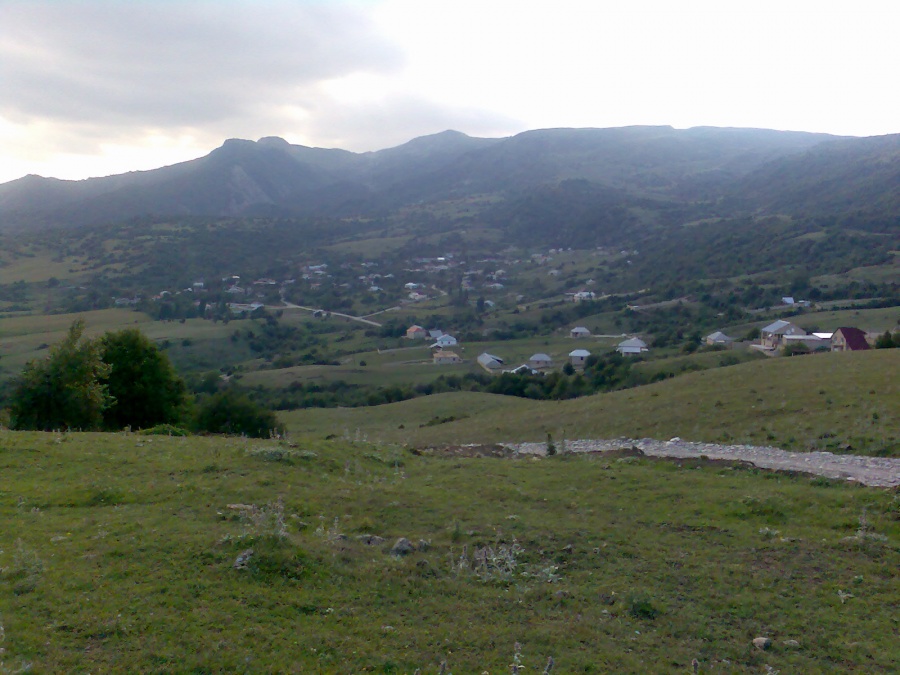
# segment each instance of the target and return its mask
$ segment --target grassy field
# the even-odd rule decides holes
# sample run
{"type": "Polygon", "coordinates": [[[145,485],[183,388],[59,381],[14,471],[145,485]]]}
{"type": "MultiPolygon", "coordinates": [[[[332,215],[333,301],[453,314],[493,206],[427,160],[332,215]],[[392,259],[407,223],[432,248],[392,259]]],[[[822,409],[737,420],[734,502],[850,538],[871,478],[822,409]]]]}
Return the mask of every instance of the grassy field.
{"type": "Polygon", "coordinates": [[[623,437],[681,438],[699,441],[773,445],[793,450],[817,449],[862,454],[900,455],[900,382],[900,350],[875,350],[870,352],[823,354],[765,360],[687,374],[652,385],[562,402],[542,402],[471,393],[447,394],[371,408],[293,411],[281,414],[290,429],[323,436],[347,429],[382,441],[413,444],[483,442],[522,440],[541,441],[550,433],[556,438],[623,437]],[[433,419],[458,419],[425,427],[433,419]]]}
{"type": "Polygon", "coordinates": [[[3,672],[223,672],[436,673],[442,660],[455,673],[508,672],[516,641],[528,671],[539,672],[552,655],[559,673],[689,673],[696,658],[702,672],[761,673],[768,666],[781,672],[896,673],[900,558],[900,504],[896,493],[700,461],[673,462],[614,456],[569,456],[540,460],[412,455],[396,448],[343,440],[248,441],[240,439],[0,432],[0,616],[3,672]],[[402,557],[388,553],[398,537],[408,537],[415,550],[402,557]],[[767,652],[751,646],[759,635],[773,640],[767,652]],[[373,534],[385,539],[371,546],[358,536],[373,534]],[[235,560],[252,548],[241,570],[235,560]]]}

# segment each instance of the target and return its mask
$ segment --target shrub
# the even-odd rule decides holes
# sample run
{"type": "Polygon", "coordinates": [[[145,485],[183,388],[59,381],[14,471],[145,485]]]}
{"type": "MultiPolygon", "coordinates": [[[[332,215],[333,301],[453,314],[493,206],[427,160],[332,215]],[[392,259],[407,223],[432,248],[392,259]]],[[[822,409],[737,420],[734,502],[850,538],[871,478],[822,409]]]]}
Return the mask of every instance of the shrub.
{"type": "Polygon", "coordinates": [[[239,434],[260,438],[268,438],[273,432],[282,434],[283,430],[274,413],[258,405],[247,396],[233,389],[228,389],[211,396],[200,404],[196,418],[196,428],[204,433],[239,434]]]}

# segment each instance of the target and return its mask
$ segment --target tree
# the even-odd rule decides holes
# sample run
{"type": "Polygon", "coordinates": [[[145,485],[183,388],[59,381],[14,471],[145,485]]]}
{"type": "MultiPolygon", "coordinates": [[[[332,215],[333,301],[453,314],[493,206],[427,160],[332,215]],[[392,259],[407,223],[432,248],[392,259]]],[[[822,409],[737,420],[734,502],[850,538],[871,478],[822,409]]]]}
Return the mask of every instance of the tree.
{"type": "Polygon", "coordinates": [[[187,404],[186,386],[176,372],[167,355],[159,350],[156,345],[137,329],[127,329],[114,333],[108,333],[100,339],[102,360],[110,367],[108,374],[100,380],[114,400],[103,414],[103,424],[108,429],[120,429],[126,426],[137,428],[146,428],[161,424],[177,424],[183,418],[187,404]]]}
{"type": "Polygon", "coordinates": [[[101,381],[109,374],[110,367],[101,359],[101,346],[98,341],[82,339],[85,323],[78,319],[71,326],[63,341],[51,348],[50,354],[43,360],[29,362],[15,386],[11,399],[11,424],[12,428],[39,430],[70,429],[94,430],[102,426],[104,409],[112,402],[106,387],[101,381]]]}
{"type": "Polygon", "coordinates": [[[253,402],[248,396],[233,389],[228,389],[211,396],[200,405],[196,420],[198,430],[210,433],[237,434],[246,434],[247,436],[263,438],[268,437],[272,431],[278,431],[282,429],[274,413],[253,402]]]}

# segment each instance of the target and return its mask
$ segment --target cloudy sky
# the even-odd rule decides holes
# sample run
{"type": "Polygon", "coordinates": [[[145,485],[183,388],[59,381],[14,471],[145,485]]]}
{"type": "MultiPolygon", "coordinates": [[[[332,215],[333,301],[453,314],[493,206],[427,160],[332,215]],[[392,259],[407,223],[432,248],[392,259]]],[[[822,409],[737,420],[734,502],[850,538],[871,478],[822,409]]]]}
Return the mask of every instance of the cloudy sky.
{"type": "Polygon", "coordinates": [[[738,126],[812,131],[861,136],[900,132],[900,89],[898,85],[900,3],[892,0],[364,0],[352,2],[329,0],[0,0],[0,183],[30,173],[72,179],[152,168],[202,156],[230,137],[256,139],[274,134],[299,144],[363,151],[394,146],[418,136],[453,128],[475,136],[506,136],[528,129],[552,127],[603,127],[639,124],[738,126]]]}

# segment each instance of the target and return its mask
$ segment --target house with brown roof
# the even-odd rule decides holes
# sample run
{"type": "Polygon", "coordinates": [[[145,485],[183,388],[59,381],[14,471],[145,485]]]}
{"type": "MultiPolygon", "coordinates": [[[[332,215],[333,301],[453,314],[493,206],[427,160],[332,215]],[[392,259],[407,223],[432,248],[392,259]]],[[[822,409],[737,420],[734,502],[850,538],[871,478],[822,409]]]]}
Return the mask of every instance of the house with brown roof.
{"type": "Polygon", "coordinates": [[[860,329],[853,327],[841,327],[834,332],[831,339],[831,351],[858,351],[870,349],[870,346],[866,338],[866,333],[860,329]]]}

